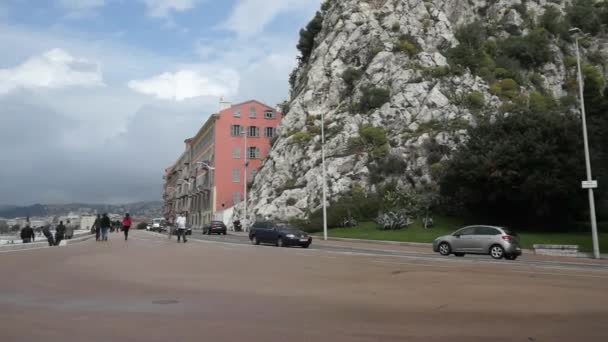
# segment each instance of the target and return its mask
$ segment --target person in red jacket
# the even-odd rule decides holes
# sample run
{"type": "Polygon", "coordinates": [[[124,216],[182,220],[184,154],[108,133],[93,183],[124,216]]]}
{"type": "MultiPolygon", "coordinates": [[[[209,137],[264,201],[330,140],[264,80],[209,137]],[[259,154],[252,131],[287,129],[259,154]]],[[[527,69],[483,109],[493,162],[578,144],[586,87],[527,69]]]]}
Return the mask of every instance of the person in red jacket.
{"type": "Polygon", "coordinates": [[[128,233],[130,228],[132,224],[132,221],[128,212],[126,214],[122,221],[122,228],[124,233],[125,239],[126,242],[128,238],[128,233]]]}

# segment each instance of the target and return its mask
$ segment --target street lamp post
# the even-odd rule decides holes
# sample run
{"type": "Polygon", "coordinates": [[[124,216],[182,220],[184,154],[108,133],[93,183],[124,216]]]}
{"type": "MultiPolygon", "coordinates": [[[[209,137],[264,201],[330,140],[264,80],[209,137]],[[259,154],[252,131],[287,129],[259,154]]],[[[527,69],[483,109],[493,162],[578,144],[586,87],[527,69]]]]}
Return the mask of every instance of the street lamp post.
{"type": "Polygon", "coordinates": [[[324,113],[325,112],[321,111],[321,128],[322,150],[322,178],[323,186],[322,184],[323,208],[323,224],[324,240],[327,240],[328,238],[327,220],[326,195],[327,190],[326,189],[327,184],[326,179],[325,151],[325,146],[324,123],[324,113]]]}
{"type": "MultiPolygon", "coordinates": [[[[577,59],[578,79],[581,111],[583,134],[585,158],[586,166],[587,182],[591,183],[593,181],[592,177],[589,148],[584,99],[584,89],[579,49],[578,36],[575,36],[576,55],[577,59]]],[[[592,229],[593,249],[595,259],[600,259],[600,254],[596,218],[594,195],[593,190],[593,186],[588,186],[588,190],[590,213],[591,225],[592,229]]],[[[579,28],[578,28],[573,28],[568,31],[574,34],[582,32],[579,28]]]]}
{"type": "Polygon", "coordinates": [[[247,126],[244,126],[244,131],[240,134],[244,135],[244,149],[243,153],[244,157],[244,166],[243,170],[244,174],[244,182],[243,186],[244,198],[244,212],[243,225],[244,231],[248,231],[247,220],[247,163],[248,156],[247,145],[247,137],[248,133],[247,130],[247,126]]]}

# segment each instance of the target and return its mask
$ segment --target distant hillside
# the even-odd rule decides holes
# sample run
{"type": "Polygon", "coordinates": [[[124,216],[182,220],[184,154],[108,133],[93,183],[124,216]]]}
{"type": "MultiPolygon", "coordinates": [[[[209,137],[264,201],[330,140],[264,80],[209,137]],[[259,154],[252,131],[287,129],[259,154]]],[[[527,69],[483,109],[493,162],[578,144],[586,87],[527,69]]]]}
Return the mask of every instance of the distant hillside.
{"type": "Polygon", "coordinates": [[[71,213],[85,214],[88,213],[113,213],[118,214],[129,213],[133,216],[148,218],[160,217],[162,213],[162,202],[158,201],[151,202],[141,202],[118,205],[94,204],[87,204],[79,203],[51,205],[36,204],[22,207],[6,205],[0,206],[0,217],[5,218],[11,218],[31,216],[32,217],[59,216],[71,213]]]}

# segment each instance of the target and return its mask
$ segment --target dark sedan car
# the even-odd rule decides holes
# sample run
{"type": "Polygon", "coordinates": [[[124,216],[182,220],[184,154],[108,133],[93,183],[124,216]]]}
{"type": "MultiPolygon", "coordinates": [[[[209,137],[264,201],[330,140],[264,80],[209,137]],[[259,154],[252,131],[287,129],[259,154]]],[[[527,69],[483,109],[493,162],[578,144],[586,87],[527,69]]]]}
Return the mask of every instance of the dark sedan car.
{"type": "Polygon", "coordinates": [[[221,234],[226,235],[227,233],[227,228],[225,224],[221,221],[212,221],[207,225],[203,227],[203,234],[209,234],[207,235],[216,234],[221,234]]]}
{"type": "Polygon", "coordinates": [[[300,246],[304,248],[308,248],[312,242],[312,238],[306,233],[302,231],[286,225],[269,222],[256,222],[252,227],[249,233],[249,237],[253,245],[258,245],[261,243],[265,243],[272,244],[279,247],[294,246],[300,246]]]}

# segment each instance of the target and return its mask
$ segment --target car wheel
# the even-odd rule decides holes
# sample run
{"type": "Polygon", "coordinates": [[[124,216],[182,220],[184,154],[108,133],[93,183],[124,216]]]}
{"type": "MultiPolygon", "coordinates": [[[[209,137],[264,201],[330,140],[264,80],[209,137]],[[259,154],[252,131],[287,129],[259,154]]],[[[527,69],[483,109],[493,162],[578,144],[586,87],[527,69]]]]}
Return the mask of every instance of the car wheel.
{"type": "Polygon", "coordinates": [[[223,235],[227,235],[227,232],[225,231],[224,230],[223,235]]]}
{"type": "Polygon", "coordinates": [[[454,253],[455,256],[460,257],[464,257],[465,255],[465,253],[454,253]]]}
{"type": "Polygon", "coordinates": [[[259,245],[260,243],[260,242],[256,236],[254,235],[251,239],[251,243],[254,245],[259,245]]]}
{"type": "Polygon", "coordinates": [[[505,258],[506,260],[510,260],[512,261],[517,259],[517,256],[515,255],[506,255],[505,258]]]}
{"type": "Polygon", "coordinates": [[[280,237],[279,237],[276,244],[277,247],[284,247],[284,242],[282,238],[280,237]]]}
{"type": "Polygon", "coordinates": [[[307,244],[302,245],[302,248],[306,248],[305,249],[310,247],[310,243],[305,243],[307,244]]]}
{"type": "Polygon", "coordinates": [[[448,256],[451,252],[451,248],[449,244],[445,242],[444,242],[440,244],[438,248],[439,249],[439,253],[444,256],[448,256]]]}
{"type": "Polygon", "coordinates": [[[490,255],[495,259],[502,259],[504,256],[504,250],[501,246],[497,245],[495,245],[490,248],[490,255]]]}

